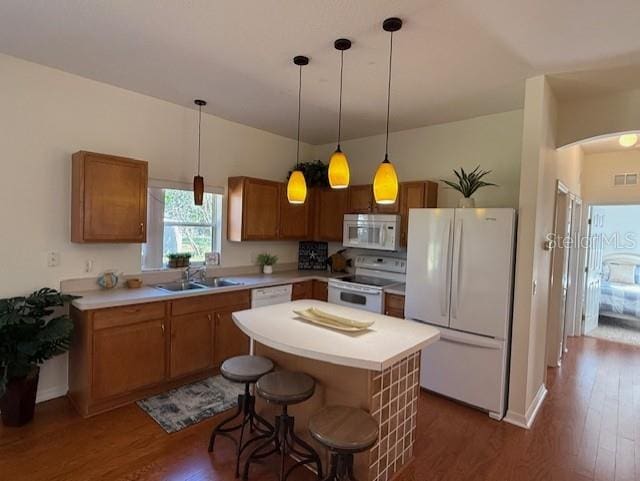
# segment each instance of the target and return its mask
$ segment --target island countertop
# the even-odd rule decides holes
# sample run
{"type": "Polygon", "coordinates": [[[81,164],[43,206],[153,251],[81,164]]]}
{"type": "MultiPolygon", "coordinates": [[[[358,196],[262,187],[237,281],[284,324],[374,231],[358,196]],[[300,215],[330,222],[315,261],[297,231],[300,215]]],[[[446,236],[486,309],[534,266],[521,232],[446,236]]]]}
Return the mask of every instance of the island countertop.
{"type": "Polygon", "coordinates": [[[376,371],[382,371],[409,354],[437,341],[440,335],[439,329],[417,322],[400,319],[366,311],[315,300],[299,300],[292,302],[233,312],[233,318],[237,326],[246,334],[257,342],[277,350],[298,356],[345,366],[376,371]],[[297,317],[293,310],[302,310],[310,307],[315,307],[335,314],[360,320],[371,320],[375,321],[371,328],[365,331],[354,333],[339,331],[309,323],[297,317]]]}

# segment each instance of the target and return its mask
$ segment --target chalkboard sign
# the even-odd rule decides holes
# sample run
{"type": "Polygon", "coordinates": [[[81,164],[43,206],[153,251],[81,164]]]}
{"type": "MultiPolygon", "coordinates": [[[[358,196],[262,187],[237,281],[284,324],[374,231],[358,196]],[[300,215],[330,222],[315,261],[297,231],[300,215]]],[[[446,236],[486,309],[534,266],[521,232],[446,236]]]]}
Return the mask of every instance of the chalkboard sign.
{"type": "Polygon", "coordinates": [[[298,267],[299,270],[326,270],[327,264],[328,248],[328,244],[325,242],[301,241],[299,244],[298,267]]]}

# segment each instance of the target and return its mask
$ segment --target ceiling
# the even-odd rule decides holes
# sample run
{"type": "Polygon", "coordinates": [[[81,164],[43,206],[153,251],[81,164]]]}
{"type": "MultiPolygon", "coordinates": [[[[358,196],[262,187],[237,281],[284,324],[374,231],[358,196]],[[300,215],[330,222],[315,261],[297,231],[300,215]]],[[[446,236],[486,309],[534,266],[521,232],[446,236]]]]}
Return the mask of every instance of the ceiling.
{"type": "MultiPolygon", "coordinates": [[[[640,140],[633,147],[624,147],[619,144],[619,135],[611,135],[590,140],[580,143],[581,148],[585,154],[604,153],[623,151],[636,151],[640,150],[640,140]]],[[[636,132],[636,134],[640,137],[640,132],[636,132]]]]}
{"type": "Polygon", "coordinates": [[[640,5],[637,0],[384,0],[244,0],[192,0],[170,1],[146,0],[1,0],[0,5],[0,52],[29,60],[190,107],[194,98],[204,98],[210,103],[204,111],[223,118],[290,137],[296,135],[297,71],[290,59],[297,54],[309,55],[312,63],[303,70],[303,140],[317,145],[336,140],[339,54],[333,48],[333,40],[344,35],[353,40],[353,48],[345,53],[343,137],[355,138],[384,132],[389,34],[381,30],[381,21],[388,16],[400,16],[406,24],[394,37],[394,67],[391,130],[401,130],[520,108],[523,104],[524,79],[535,74],[621,67],[640,63],[640,5]]]}

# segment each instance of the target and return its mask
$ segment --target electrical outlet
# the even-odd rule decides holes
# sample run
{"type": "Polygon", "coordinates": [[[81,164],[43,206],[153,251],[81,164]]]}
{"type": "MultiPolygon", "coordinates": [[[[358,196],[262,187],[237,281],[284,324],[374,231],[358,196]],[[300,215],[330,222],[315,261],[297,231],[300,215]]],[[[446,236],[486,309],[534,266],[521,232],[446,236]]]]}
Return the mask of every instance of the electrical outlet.
{"type": "Polygon", "coordinates": [[[59,266],[60,262],[60,253],[55,251],[52,251],[47,254],[47,263],[48,267],[55,267],[59,266]]]}
{"type": "Polygon", "coordinates": [[[93,270],[94,265],[94,261],[90,259],[85,261],[85,272],[88,273],[92,272],[93,270]]]}

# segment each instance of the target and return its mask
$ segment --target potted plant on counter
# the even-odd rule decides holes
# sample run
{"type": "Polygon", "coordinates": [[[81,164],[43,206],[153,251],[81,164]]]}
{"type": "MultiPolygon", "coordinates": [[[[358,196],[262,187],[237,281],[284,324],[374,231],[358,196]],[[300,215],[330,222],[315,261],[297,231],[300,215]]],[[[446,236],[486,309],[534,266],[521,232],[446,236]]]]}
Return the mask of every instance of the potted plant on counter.
{"type": "Polygon", "coordinates": [[[263,274],[273,274],[273,265],[275,265],[278,259],[277,255],[273,255],[266,253],[262,253],[257,256],[257,260],[258,264],[262,267],[263,274]]]}
{"type": "Polygon", "coordinates": [[[39,364],[68,350],[70,346],[73,329],[73,323],[67,314],[55,315],[56,308],[61,307],[77,297],[63,294],[53,289],[44,288],[26,297],[14,297],[0,300],[0,408],[3,424],[7,426],[22,426],[33,418],[39,373],[39,364]]]}
{"type": "Polygon", "coordinates": [[[479,188],[498,185],[484,181],[481,179],[492,171],[482,171],[478,165],[474,170],[468,173],[461,167],[459,172],[455,170],[453,171],[457,178],[457,182],[452,182],[447,180],[441,179],[447,185],[463,194],[463,198],[459,202],[459,207],[464,208],[471,208],[475,207],[475,200],[472,196],[479,188]]]}
{"type": "Polygon", "coordinates": [[[191,253],[172,253],[167,255],[168,261],[168,268],[177,268],[188,267],[190,264],[191,253]]]}

